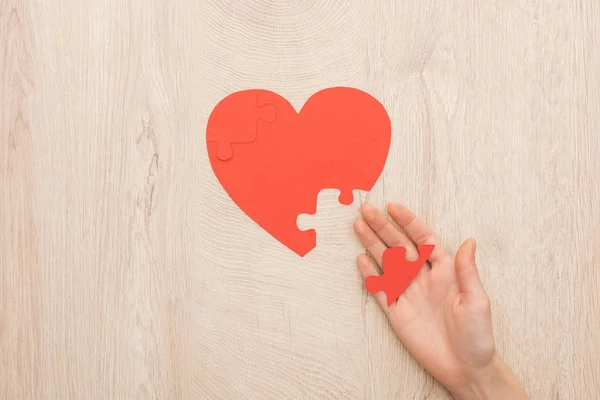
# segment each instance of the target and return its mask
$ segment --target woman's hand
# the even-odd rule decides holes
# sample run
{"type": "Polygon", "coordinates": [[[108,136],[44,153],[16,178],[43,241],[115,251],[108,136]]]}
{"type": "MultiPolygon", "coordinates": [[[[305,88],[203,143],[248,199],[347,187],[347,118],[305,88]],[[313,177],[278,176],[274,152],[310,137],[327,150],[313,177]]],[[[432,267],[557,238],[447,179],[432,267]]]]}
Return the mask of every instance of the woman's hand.
{"type": "MultiPolygon", "coordinates": [[[[431,265],[425,264],[412,282],[395,303],[388,307],[385,292],[378,292],[373,295],[385,312],[396,334],[407,349],[420,364],[458,399],[528,399],[527,395],[508,367],[496,352],[491,320],[490,301],[481,283],[475,261],[475,240],[471,239],[464,242],[459,249],[454,260],[446,251],[437,236],[408,209],[400,205],[388,205],[388,214],[404,231],[399,230],[376,208],[365,204],[361,210],[362,219],[356,221],[354,227],[362,243],[378,265],[382,265],[383,252],[389,247],[406,247],[406,260],[415,261],[419,258],[416,245],[431,244],[435,246],[428,260],[431,265]]],[[[358,256],[357,264],[363,278],[379,274],[378,268],[367,254],[358,256]]]]}

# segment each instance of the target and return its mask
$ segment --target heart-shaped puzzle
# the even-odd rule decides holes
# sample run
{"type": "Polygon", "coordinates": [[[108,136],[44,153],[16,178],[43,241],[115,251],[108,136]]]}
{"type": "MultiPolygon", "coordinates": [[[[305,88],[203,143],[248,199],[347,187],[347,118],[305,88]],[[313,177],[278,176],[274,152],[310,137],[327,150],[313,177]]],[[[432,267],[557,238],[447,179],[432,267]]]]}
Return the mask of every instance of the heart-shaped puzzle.
{"type": "Polygon", "coordinates": [[[273,92],[265,90],[247,90],[231,94],[217,104],[209,117],[206,136],[208,153],[213,171],[225,190],[236,204],[259,225],[283,244],[302,257],[316,246],[316,234],[314,230],[300,231],[296,222],[299,214],[315,214],[318,194],[322,189],[340,189],[339,202],[347,206],[353,202],[352,190],[371,190],[382,172],[388,154],[391,138],[391,123],[385,108],[372,96],[358,89],[345,87],[335,87],[319,91],[310,97],[299,112],[284,98],[273,92]]]}

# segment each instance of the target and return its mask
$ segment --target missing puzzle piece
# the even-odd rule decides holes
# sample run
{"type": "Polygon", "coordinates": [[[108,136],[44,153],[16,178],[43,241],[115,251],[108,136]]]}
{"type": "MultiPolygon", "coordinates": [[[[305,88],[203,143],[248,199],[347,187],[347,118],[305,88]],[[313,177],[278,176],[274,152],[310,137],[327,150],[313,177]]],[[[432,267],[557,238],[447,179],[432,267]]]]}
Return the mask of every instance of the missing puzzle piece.
{"type": "Polygon", "coordinates": [[[216,105],[208,120],[206,139],[210,151],[214,151],[216,145],[217,158],[222,161],[227,161],[233,157],[233,144],[245,144],[254,142],[261,128],[261,123],[274,123],[277,118],[277,106],[269,101],[272,96],[271,92],[263,90],[245,90],[228,95],[216,105]]]}
{"type": "Polygon", "coordinates": [[[308,210],[308,212],[314,211],[314,214],[303,213],[297,216],[296,221],[297,226],[300,231],[309,232],[314,232],[319,243],[324,245],[323,249],[336,249],[349,243],[353,243],[355,239],[355,234],[351,228],[352,224],[359,212],[361,204],[361,190],[354,190],[350,192],[350,198],[356,199],[348,204],[344,204],[339,200],[341,191],[338,189],[324,189],[319,192],[314,206],[315,210],[308,210]],[[346,229],[343,227],[351,227],[346,229]]]}

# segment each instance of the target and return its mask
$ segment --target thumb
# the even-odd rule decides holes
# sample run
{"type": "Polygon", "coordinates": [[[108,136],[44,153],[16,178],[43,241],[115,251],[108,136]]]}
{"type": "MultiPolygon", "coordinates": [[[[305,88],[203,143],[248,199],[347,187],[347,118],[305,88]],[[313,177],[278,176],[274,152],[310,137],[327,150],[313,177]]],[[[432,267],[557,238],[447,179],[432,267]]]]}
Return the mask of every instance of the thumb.
{"type": "Polygon", "coordinates": [[[481,295],[485,295],[485,291],[481,282],[475,260],[476,243],[475,239],[471,239],[465,240],[458,250],[455,259],[455,265],[456,277],[459,290],[465,297],[466,300],[475,298],[481,295]]]}

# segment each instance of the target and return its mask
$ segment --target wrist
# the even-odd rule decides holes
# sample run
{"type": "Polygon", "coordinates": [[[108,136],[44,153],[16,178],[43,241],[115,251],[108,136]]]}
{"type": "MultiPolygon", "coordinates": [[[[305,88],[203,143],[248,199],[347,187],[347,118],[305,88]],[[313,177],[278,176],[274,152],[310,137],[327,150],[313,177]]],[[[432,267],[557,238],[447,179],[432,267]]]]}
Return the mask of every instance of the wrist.
{"type": "Polygon", "coordinates": [[[472,373],[468,384],[460,388],[450,391],[454,398],[458,400],[494,400],[499,399],[528,400],[529,398],[521,385],[505,362],[496,353],[489,364],[479,370],[472,373]]]}

